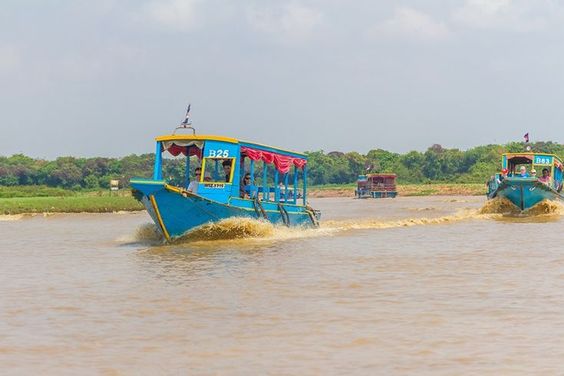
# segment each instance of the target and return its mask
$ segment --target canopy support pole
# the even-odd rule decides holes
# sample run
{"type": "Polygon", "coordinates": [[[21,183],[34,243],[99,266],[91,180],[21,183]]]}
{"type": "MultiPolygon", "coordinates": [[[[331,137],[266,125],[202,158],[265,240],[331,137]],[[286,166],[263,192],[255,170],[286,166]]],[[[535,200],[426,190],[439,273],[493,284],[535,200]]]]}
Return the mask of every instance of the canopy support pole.
{"type": "Polygon", "coordinates": [[[285,193],[284,199],[285,197],[285,202],[289,201],[288,200],[288,191],[289,175],[289,171],[285,173],[284,180],[285,188],[284,195],[285,193]]]}
{"type": "Polygon", "coordinates": [[[153,180],[162,180],[162,158],[161,147],[161,143],[159,140],[156,144],[155,159],[154,171],[153,176],[153,180]]]}
{"type": "Polygon", "coordinates": [[[279,202],[280,200],[280,190],[278,185],[279,183],[279,173],[277,169],[275,169],[274,174],[274,181],[275,191],[274,189],[275,197],[275,202],[279,202]]]}
{"type": "Polygon", "coordinates": [[[294,187],[293,202],[295,206],[297,203],[298,182],[298,169],[295,165],[294,168],[294,181],[293,185],[294,187]]]}
{"type": "Polygon", "coordinates": [[[304,165],[303,168],[303,204],[305,207],[307,203],[306,199],[307,195],[307,165],[304,165]]]}
{"type": "Polygon", "coordinates": [[[252,199],[253,198],[257,195],[254,194],[254,185],[255,181],[254,174],[255,161],[251,159],[250,162],[250,182],[249,195],[252,199]]]}
{"type": "Polygon", "coordinates": [[[268,191],[267,178],[267,172],[268,166],[265,161],[264,163],[263,161],[263,200],[267,200],[268,191]]]}

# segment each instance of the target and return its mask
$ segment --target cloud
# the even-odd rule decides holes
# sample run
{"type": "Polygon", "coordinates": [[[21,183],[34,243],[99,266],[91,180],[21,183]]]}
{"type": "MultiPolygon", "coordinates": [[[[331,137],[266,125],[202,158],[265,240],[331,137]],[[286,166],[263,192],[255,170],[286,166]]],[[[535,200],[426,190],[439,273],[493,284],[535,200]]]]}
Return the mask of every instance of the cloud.
{"type": "Polygon", "coordinates": [[[16,48],[12,46],[4,45],[0,45],[0,75],[8,75],[12,72],[17,69],[20,64],[21,60],[21,55],[20,51],[16,48]]]}
{"type": "Polygon", "coordinates": [[[131,72],[146,56],[144,50],[125,44],[107,44],[109,45],[78,53],[72,53],[62,54],[55,60],[50,62],[52,75],[69,80],[78,81],[89,81],[102,79],[110,77],[118,77],[126,72],[131,72]]]}
{"type": "Polygon", "coordinates": [[[374,37],[386,36],[389,37],[398,37],[406,39],[430,41],[443,40],[449,38],[451,34],[446,24],[436,21],[431,17],[425,13],[408,7],[400,7],[395,10],[393,17],[381,24],[375,26],[369,30],[369,34],[374,37]]]}
{"type": "Polygon", "coordinates": [[[156,24],[167,29],[177,31],[189,31],[197,28],[201,26],[202,20],[198,16],[198,7],[201,0],[164,0],[159,1],[154,1],[144,6],[143,11],[146,18],[147,18],[156,24]]]}
{"type": "Polygon", "coordinates": [[[512,31],[517,32],[526,32],[545,28],[547,24],[549,14],[542,15],[537,14],[543,10],[550,11],[550,2],[543,4],[540,2],[521,2],[510,0],[466,0],[462,7],[454,11],[452,17],[453,21],[468,27],[480,29],[495,29],[512,31]],[[548,5],[547,9],[544,5],[548,5]]]}
{"type": "Polygon", "coordinates": [[[247,16],[247,20],[254,30],[263,33],[268,34],[282,41],[291,42],[296,42],[308,40],[314,35],[316,28],[323,22],[323,16],[321,12],[315,9],[307,7],[297,3],[290,3],[282,6],[266,8],[253,7],[248,9],[247,16]]]}

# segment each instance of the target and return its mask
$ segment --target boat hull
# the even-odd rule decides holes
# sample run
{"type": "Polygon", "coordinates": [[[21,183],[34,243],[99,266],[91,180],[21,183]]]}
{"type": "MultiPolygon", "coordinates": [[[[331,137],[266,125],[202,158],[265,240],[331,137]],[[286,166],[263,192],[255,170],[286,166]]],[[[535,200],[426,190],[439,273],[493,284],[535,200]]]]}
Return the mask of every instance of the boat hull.
{"type": "Polygon", "coordinates": [[[530,208],[544,200],[564,200],[564,196],[548,186],[540,182],[535,178],[507,178],[499,184],[497,188],[488,195],[489,198],[502,197],[507,199],[522,211],[530,208]]]}
{"type": "Polygon", "coordinates": [[[398,195],[396,191],[368,191],[364,190],[358,191],[357,189],[356,194],[358,198],[394,198],[398,195]]]}
{"type": "Polygon", "coordinates": [[[226,203],[217,202],[186,191],[176,187],[167,186],[164,182],[146,181],[132,181],[131,184],[136,198],[142,202],[164,237],[168,242],[199,226],[235,217],[244,218],[263,219],[275,224],[282,224],[288,226],[297,226],[314,227],[318,226],[319,213],[308,207],[286,203],[265,202],[236,198],[232,198],[226,203]]]}

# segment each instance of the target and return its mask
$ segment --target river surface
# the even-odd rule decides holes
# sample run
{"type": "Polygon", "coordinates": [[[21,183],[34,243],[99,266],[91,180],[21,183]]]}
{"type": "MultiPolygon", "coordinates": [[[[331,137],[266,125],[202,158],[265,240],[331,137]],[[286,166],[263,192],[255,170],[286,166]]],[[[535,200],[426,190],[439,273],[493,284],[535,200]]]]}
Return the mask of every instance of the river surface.
{"type": "Polygon", "coordinates": [[[478,212],[486,203],[482,197],[434,197],[369,200],[338,198],[312,200],[312,205],[323,211],[322,228],[314,230],[276,228],[256,221],[233,221],[207,228],[175,245],[161,245],[145,212],[117,214],[64,214],[29,217],[0,217],[0,375],[99,375],[321,375],[332,374],[375,375],[549,375],[564,374],[564,222],[562,207],[552,204],[530,216],[505,216],[478,212]],[[240,239],[225,240],[237,234],[240,239]]]}

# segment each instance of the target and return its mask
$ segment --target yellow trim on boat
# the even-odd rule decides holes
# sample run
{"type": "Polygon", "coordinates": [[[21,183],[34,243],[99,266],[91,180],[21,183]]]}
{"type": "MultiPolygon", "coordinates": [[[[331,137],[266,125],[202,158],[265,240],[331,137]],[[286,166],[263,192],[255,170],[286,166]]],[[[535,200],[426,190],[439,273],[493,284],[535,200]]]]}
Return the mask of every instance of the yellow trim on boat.
{"type": "Polygon", "coordinates": [[[300,156],[307,157],[305,153],[296,151],[254,142],[250,141],[244,141],[229,137],[213,135],[200,135],[180,134],[178,135],[164,135],[156,137],[155,140],[160,142],[167,141],[218,141],[232,143],[237,145],[240,141],[248,144],[255,145],[258,147],[264,147],[279,151],[284,152],[295,154],[300,156]]]}
{"type": "Polygon", "coordinates": [[[170,236],[165,226],[159,211],[154,195],[150,195],[149,198],[151,202],[156,215],[159,223],[160,224],[164,234],[167,241],[170,241],[170,236]]]}
{"type": "Polygon", "coordinates": [[[513,152],[511,153],[503,153],[502,156],[518,156],[525,155],[529,156],[530,155],[534,156],[535,155],[550,156],[554,157],[559,160],[560,160],[560,157],[557,155],[549,153],[537,152],[513,152]]]}
{"type": "Polygon", "coordinates": [[[178,187],[167,184],[164,185],[164,186],[167,190],[182,194],[183,193],[188,193],[192,194],[193,193],[182,189],[178,187]]]}
{"type": "Polygon", "coordinates": [[[183,134],[179,135],[167,135],[159,136],[154,139],[157,141],[193,141],[208,141],[206,140],[219,141],[233,143],[237,144],[239,142],[237,139],[228,137],[211,135],[198,135],[183,134]]]}
{"type": "Polygon", "coordinates": [[[199,183],[207,184],[208,183],[222,183],[227,185],[231,185],[234,184],[233,180],[235,168],[235,162],[236,158],[234,157],[220,158],[222,157],[203,157],[202,160],[201,170],[203,173],[201,174],[199,183]],[[224,160],[228,160],[228,159],[232,160],[231,165],[230,179],[228,183],[223,180],[215,181],[214,180],[206,181],[205,182],[206,162],[208,160],[219,160],[223,161],[224,160]]]}

